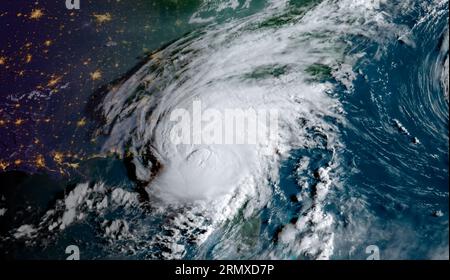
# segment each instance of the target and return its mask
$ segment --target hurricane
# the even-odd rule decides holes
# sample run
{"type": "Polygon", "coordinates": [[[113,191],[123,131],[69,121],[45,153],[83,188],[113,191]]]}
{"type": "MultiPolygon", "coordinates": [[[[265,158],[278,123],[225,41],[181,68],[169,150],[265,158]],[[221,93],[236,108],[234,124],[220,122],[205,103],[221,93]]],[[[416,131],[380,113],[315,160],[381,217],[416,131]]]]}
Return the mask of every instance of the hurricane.
{"type": "MultiPolygon", "coordinates": [[[[99,154],[106,156],[96,175],[76,182],[60,197],[53,201],[36,223],[20,225],[2,236],[2,243],[25,242],[35,257],[50,255],[71,240],[83,245],[84,258],[104,259],[366,259],[368,246],[377,246],[383,259],[448,259],[448,167],[449,51],[448,0],[415,1],[359,0],[260,0],[203,1],[189,19],[190,24],[200,26],[153,52],[131,71],[104,87],[101,93],[94,96],[93,114],[97,115],[98,122],[92,134],[99,138],[99,154]],[[171,116],[179,108],[193,115],[196,102],[201,102],[201,111],[212,109],[220,113],[230,109],[277,112],[277,126],[264,145],[240,143],[174,143],[171,134],[176,124],[171,116]]],[[[210,127],[219,126],[225,119],[219,114],[210,127]]]]}

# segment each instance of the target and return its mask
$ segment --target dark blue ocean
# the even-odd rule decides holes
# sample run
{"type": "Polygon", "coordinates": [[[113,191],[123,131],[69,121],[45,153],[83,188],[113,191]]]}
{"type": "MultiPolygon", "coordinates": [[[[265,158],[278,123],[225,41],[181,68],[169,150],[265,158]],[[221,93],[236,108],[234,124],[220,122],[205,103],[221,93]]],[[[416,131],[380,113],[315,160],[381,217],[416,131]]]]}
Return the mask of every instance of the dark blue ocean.
{"type": "MultiPolygon", "coordinates": [[[[382,259],[448,259],[449,217],[449,114],[448,78],[449,34],[448,1],[400,1],[396,3],[381,1],[300,1],[217,1],[186,4],[180,18],[189,23],[153,47],[151,55],[145,57],[125,74],[121,71],[87,96],[91,103],[82,111],[90,121],[89,137],[96,136],[89,149],[95,151],[78,162],[76,170],[63,178],[42,172],[1,174],[5,187],[2,193],[0,246],[6,258],[32,259],[41,258],[64,258],[67,245],[78,245],[85,259],[365,259],[375,252],[382,259]],[[219,88],[229,96],[212,100],[220,105],[229,101],[251,106],[265,99],[249,97],[233,99],[232,93],[255,86],[285,98],[280,109],[292,108],[291,97],[298,101],[300,117],[295,119],[286,112],[282,116],[288,124],[290,139],[301,139],[290,145],[288,155],[278,151],[267,158],[261,158],[257,168],[252,169],[255,160],[250,157],[235,162],[233,157],[218,158],[211,170],[231,171],[231,180],[225,174],[211,178],[188,164],[175,165],[178,154],[172,153],[163,133],[154,133],[160,126],[165,128],[168,108],[176,107],[177,102],[203,97],[206,101],[219,88]],[[248,169],[253,172],[254,186],[206,201],[189,201],[192,189],[177,186],[169,193],[183,202],[173,204],[158,187],[165,181],[152,182],[167,170],[181,170],[186,166],[188,172],[210,181],[231,184],[248,169]],[[154,120],[156,129],[147,131],[154,120]]],[[[270,105],[279,106],[277,95],[273,100],[266,96],[270,105]]],[[[169,21],[162,14],[158,29],[169,21]]]]}

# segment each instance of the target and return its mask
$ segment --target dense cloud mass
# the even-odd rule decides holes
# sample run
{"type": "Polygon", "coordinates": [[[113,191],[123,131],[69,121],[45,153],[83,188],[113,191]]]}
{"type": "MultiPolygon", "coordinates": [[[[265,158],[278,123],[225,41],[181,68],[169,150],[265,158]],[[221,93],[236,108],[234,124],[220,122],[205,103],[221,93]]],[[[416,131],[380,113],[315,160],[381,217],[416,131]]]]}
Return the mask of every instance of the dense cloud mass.
{"type": "MultiPolygon", "coordinates": [[[[95,133],[105,138],[101,145],[101,154],[115,154],[129,163],[128,175],[139,188],[140,192],[99,179],[79,184],[44,215],[37,225],[21,225],[9,239],[25,239],[38,247],[37,237],[54,238],[75,224],[94,223],[99,229],[98,236],[113,245],[99,256],[119,257],[124,253],[133,258],[221,258],[314,259],[365,258],[365,247],[374,244],[383,248],[384,258],[448,258],[448,244],[441,243],[448,238],[448,188],[444,185],[448,178],[448,163],[444,159],[448,154],[448,128],[448,36],[447,1],[363,1],[353,0],[325,1],[273,1],[252,14],[223,20],[225,12],[249,9],[252,1],[213,1],[214,5],[203,5],[190,17],[190,23],[205,25],[152,54],[138,69],[108,89],[97,108],[104,121],[95,133]],[[202,111],[215,110],[217,116],[208,124],[216,127],[226,123],[225,112],[230,109],[277,111],[277,126],[264,144],[216,143],[174,143],[171,135],[176,124],[171,117],[174,111],[182,109],[194,118],[196,102],[201,102],[202,111]],[[423,246],[419,242],[431,232],[430,244],[423,246]],[[411,57],[423,58],[410,67],[411,57]],[[420,232],[412,221],[425,225],[420,232]],[[419,201],[417,209],[412,209],[413,199],[419,201]],[[406,242],[416,244],[407,250],[406,242]]],[[[196,122],[185,122],[184,127],[196,137],[196,122]]]]}

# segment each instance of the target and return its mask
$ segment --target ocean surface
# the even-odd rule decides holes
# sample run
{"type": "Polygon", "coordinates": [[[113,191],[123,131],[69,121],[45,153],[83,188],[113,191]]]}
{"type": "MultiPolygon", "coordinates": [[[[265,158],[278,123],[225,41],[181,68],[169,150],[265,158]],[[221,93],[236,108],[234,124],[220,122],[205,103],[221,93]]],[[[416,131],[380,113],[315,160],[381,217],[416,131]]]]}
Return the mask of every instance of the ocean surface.
{"type": "MultiPolygon", "coordinates": [[[[381,259],[449,259],[449,238],[449,91],[448,82],[449,30],[448,1],[307,0],[287,1],[222,0],[186,3],[175,9],[186,23],[149,47],[150,53],[113,74],[104,84],[83,94],[89,102],[84,112],[92,122],[85,133],[95,139],[73,173],[62,177],[43,171],[12,169],[0,175],[2,185],[0,246],[4,258],[35,259],[65,259],[68,245],[78,245],[82,259],[366,259],[376,247],[381,259]],[[200,100],[205,108],[236,108],[275,109],[280,111],[278,132],[264,152],[256,145],[174,145],[170,140],[170,112],[176,108],[190,108],[194,100],[200,100]]],[[[165,27],[176,24],[162,13],[155,13],[157,34],[164,34],[165,27]]],[[[137,40],[144,35],[133,33],[137,40]]]]}

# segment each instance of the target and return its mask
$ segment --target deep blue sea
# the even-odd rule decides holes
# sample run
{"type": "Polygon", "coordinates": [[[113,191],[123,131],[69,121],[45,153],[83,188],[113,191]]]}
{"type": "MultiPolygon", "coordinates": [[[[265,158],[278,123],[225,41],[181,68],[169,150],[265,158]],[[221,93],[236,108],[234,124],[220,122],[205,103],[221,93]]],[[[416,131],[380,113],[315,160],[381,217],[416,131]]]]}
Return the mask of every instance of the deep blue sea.
{"type": "Polygon", "coordinates": [[[0,245],[8,258],[64,258],[67,245],[77,245],[85,259],[366,259],[376,250],[381,259],[448,259],[449,253],[449,114],[448,79],[449,35],[448,1],[359,1],[355,0],[295,1],[224,1],[192,2],[181,15],[188,22],[172,41],[153,51],[126,74],[117,73],[118,79],[105,81],[105,86],[93,93],[86,116],[95,115],[90,132],[95,135],[94,154],[81,160],[73,176],[62,179],[40,173],[4,175],[5,189],[0,207],[4,209],[0,245]],[[281,113],[278,139],[271,154],[263,155],[255,148],[244,146],[202,146],[174,147],[169,141],[169,113],[173,108],[190,106],[193,100],[202,100],[206,106],[222,109],[228,106],[278,109],[281,113]],[[190,160],[196,152],[206,150],[211,157],[190,160]]]}

